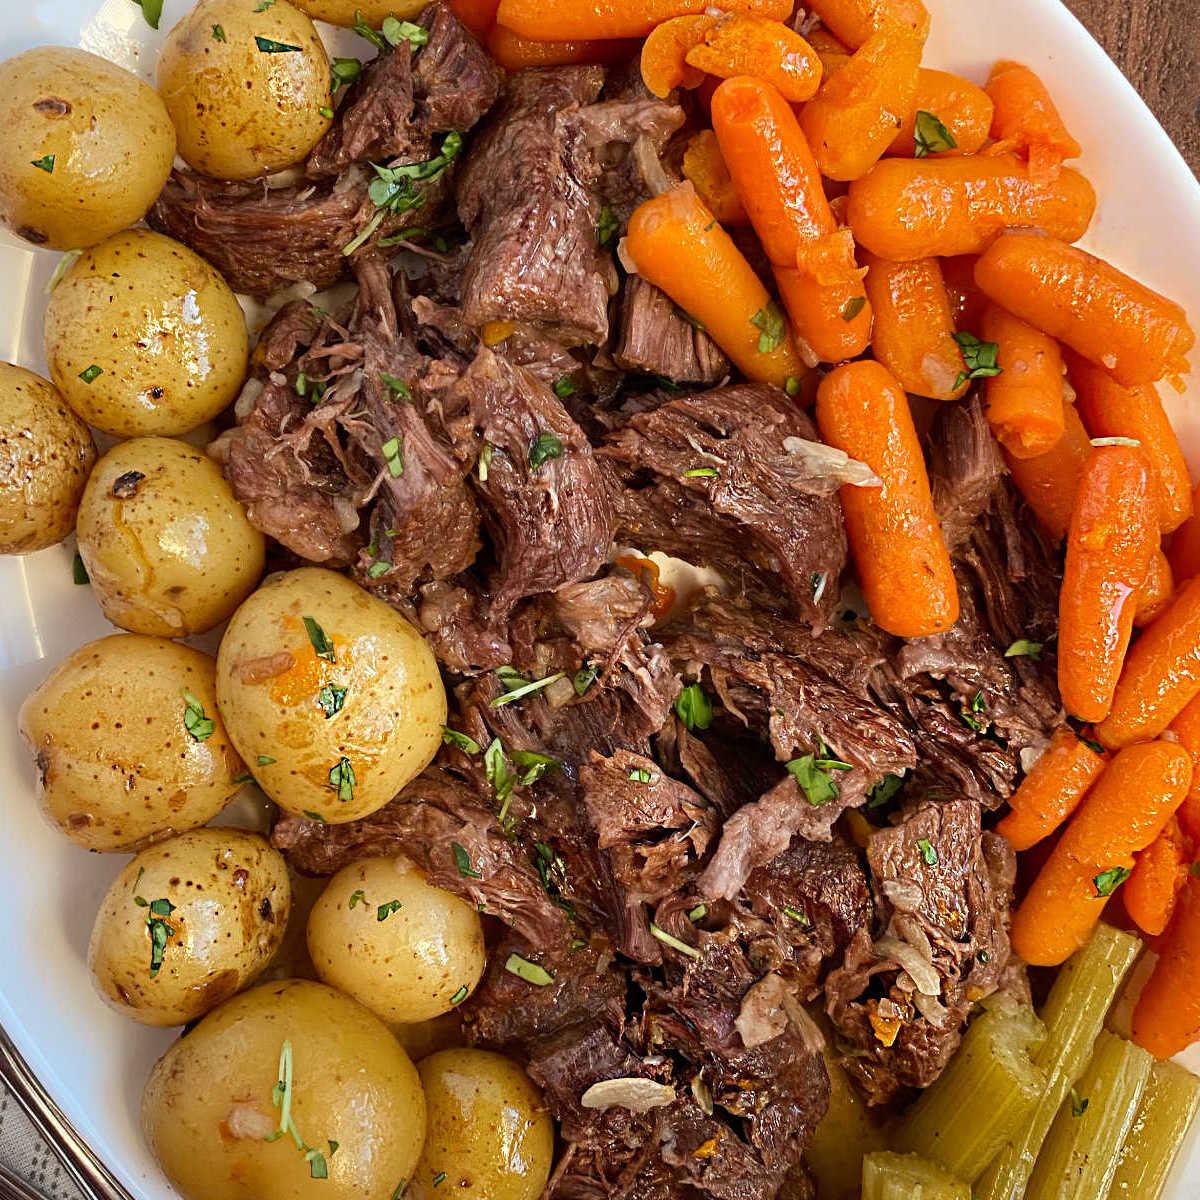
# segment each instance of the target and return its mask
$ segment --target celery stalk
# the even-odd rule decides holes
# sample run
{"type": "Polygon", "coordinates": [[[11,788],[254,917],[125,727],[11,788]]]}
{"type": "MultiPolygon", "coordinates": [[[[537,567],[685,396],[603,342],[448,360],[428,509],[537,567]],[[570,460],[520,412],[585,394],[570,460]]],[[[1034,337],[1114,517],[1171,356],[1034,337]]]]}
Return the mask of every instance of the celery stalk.
{"type": "Polygon", "coordinates": [[[970,1186],[955,1178],[938,1166],[915,1155],[905,1155],[888,1152],[877,1152],[867,1155],[862,1162],[862,1181],[861,1200],[970,1200],[970,1186]]]}
{"type": "Polygon", "coordinates": [[[1200,1108],[1200,1079],[1175,1063],[1166,1061],[1153,1063],[1134,1123],[1121,1149],[1115,1174],[1109,1194],[1110,1200],[1158,1200],[1191,1122],[1200,1108]]]}

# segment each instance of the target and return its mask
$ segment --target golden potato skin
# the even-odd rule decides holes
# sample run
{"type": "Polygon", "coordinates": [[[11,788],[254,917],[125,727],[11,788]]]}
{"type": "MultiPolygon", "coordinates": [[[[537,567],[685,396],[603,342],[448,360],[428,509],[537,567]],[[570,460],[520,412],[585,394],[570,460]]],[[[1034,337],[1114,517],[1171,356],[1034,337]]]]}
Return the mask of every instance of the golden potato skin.
{"type": "Polygon", "coordinates": [[[140,1023],[156,1026],[182,1025],[201,1016],[243,988],[262,971],[281,943],[290,912],[290,885],[284,857],[257,834],[226,828],[201,828],[181,834],[141,851],[122,871],[106,894],[93,927],[87,960],[100,993],[113,1008],[140,1023]],[[148,904],[164,899],[174,907],[162,918],[170,932],[159,966],[153,968],[148,904]]]}
{"type": "Polygon", "coordinates": [[[176,638],[209,630],[227,618],[260,580],[265,558],[265,539],[250,523],[216,463],[202,451],[182,442],[165,438],[140,438],[117,444],[96,465],[82,496],[77,525],[79,552],[90,575],[93,590],[105,616],[117,626],[139,633],[176,638]]]}
{"type": "Polygon", "coordinates": [[[279,0],[262,11],[242,0],[202,0],[169,32],[158,61],[157,86],[178,132],[179,152],[195,170],[220,179],[241,180],[272,172],[301,161],[329,128],[332,120],[319,110],[331,107],[329,58],[310,18],[285,0],[279,0]],[[296,49],[280,52],[263,52],[255,38],[296,49]],[[214,24],[226,34],[223,41],[214,37],[214,24]]]}
{"type": "Polygon", "coordinates": [[[401,20],[416,19],[427,6],[431,0],[296,0],[296,6],[313,18],[351,28],[356,22],[356,12],[360,12],[367,23],[378,29],[386,16],[393,16],[401,20]]]}
{"type": "Polygon", "coordinates": [[[172,1046],[154,1067],[143,1095],[142,1123],[151,1149],[184,1200],[392,1200],[402,1180],[411,1179],[425,1135],[425,1103],[416,1069],[386,1026],[358,1003],[317,982],[291,980],[260,985],[224,1003],[172,1046]],[[279,1127],[280,1111],[272,1102],[284,1041],[291,1044],[293,1059],[291,1116],[305,1144],[325,1153],[329,1178],[315,1179],[291,1136],[265,1141],[279,1127]],[[329,1141],[338,1142],[336,1153],[329,1155],[329,1141]]]}
{"type": "Polygon", "coordinates": [[[83,646],[62,662],[26,700],[19,713],[19,730],[35,758],[41,778],[41,802],[50,817],[74,843],[95,851],[131,851],[176,833],[203,825],[219,812],[239,786],[235,780],[245,770],[222,725],[216,701],[213,659],[200,651],[163,639],[118,633],[83,646]],[[214,724],[213,734],[199,741],[185,727],[185,691],[191,693],[214,724]]]}
{"type": "Polygon", "coordinates": [[[554,1148],[554,1127],[540,1093],[517,1063],[500,1054],[478,1049],[441,1050],[422,1060],[418,1067],[426,1099],[429,1126],[424,1150],[406,1196],[416,1200],[433,1200],[446,1194],[462,1200],[538,1200],[549,1178],[554,1148]]]}
{"type": "Polygon", "coordinates": [[[175,130],[163,102],[154,90],[127,70],[81,49],[45,46],[31,49],[0,63],[0,219],[22,237],[36,244],[62,250],[91,246],[139,221],[159,194],[171,170],[176,148],[175,130]],[[33,162],[47,162],[53,156],[52,171],[33,166],[33,162]]]}
{"type": "Polygon", "coordinates": [[[34,373],[14,365],[0,362],[0,554],[23,554],[58,543],[73,530],[80,498],[97,455],[90,429],[69,408],[53,385],[34,373]]]}
{"type": "Polygon", "coordinates": [[[335,874],[311,912],[308,924],[309,953],[320,979],[359,1000],[387,1022],[408,1024],[430,1020],[460,1005],[477,985],[487,964],[482,926],[477,910],[457,897],[428,883],[420,869],[403,857],[374,857],[354,862],[335,874]]]}
{"type": "Polygon", "coordinates": [[[45,350],[52,380],[78,415],[98,429],[118,437],[184,434],[212,419],[235,399],[244,381],[248,357],[248,338],[244,316],[233,292],[215,269],[184,245],[158,233],[141,229],[125,231],[82,253],[51,293],[44,320],[45,350]]]}
{"type": "Polygon", "coordinates": [[[312,567],[272,575],[233,615],[218,652],[218,698],[229,733],[264,791],[282,808],[336,824],[368,816],[391,800],[436,755],[446,717],[446,696],[434,656],[416,629],[392,609],[337,572],[312,567]],[[322,688],[345,688],[341,709],[328,717],[321,701],[322,688]],[[305,625],[305,617],[333,644],[324,657],[318,655],[305,625]]]}

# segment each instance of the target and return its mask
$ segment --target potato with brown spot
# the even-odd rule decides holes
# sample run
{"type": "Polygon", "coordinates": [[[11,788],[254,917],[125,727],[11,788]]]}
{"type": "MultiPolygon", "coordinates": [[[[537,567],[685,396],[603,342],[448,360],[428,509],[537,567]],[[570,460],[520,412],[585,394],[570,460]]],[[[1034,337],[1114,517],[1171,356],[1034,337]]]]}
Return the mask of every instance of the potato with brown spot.
{"type": "Polygon", "coordinates": [[[242,0],[201,0],[168,34],[158,61],[157,86],[178,133],[180,155],[196,170],[219,179],[241,180],[269,173],[302,161],[332,124],[331,68],[325,48],[310,18],[285,0],[264,7],[242,0]]]}
{"type": "Polygon", "coordinates": [[[417,630],[393,609],[335,571],[312,567],[272,575],[233,615],[218,652],[218,695],[222,713],[234,743],[268,796],[287,811],[334,823],[357,820],[384,806],[432,760],[439,748],[447,711],[445,691],[434,656],[417,630]]]}
{"type": "Polygon", "coordinates": [[[34,757],[40,777],[42,805],[49,816],[73,842],[93,851],[131,851],[176,833],[199,827],[215,816],[238,789],[244,767],[226,733],[217,708],[213,658],[199,651],[165,639],[124,634],[102,638],[75,651],[25,700],[19,715],[19,730],[34,757]]]}
{"type": "Polygon", "coordinates": [[[259,835],[227,828],[202,828],[178,835],[144,850],[126,865],[106,894],[93,928],[87,961],[102,996],[113,1008],[140,1023],[157,1026],[179,1025],[198,1018],[246,986],[262,971],[281,944],[290,914],[290,884],[284,858],[259,835]]]}
{"type": "Polygon", "coordinates": [[[109,621],[134,632],[174,637],[206,632],[228,618],[259,581],[264,567],[265,545],[263,535],[254,529],[215,462],[201,450],[170,438],[139,438],[118,444],[97,463],[83,495],[78,518],[79,552],[88,571],[97,600],[109,621]]]}
{"type": "Polygon", "coordinates": [[[157,93],[130,72],[105,59],[76,48],[42,46],[26,51],[0,63],[0,218],[13,232],[35,244],[63,250],[90,246],[139,221],[157,197],[170,172],[176,149],[175,129],[157,93]]]}
{"type": "Polygon", "coordinates": [[[73,530],[82,492],[97,456],[92,434],[48,381],[20,367],[0,361],[0,554],[24,554],[58,543],[73,530]]]}
{"type": "Polygon", "coordinates": [[[420,869],[402,857],[374,857],[353,862],[334,875],[309,915],[307,947],[320,978],[359,1000],[387,1022],[410,1024],[429,1020],[462,1005],[477,985],[487,964],[482,927],[477,911],[458,897],[428,883],[420,869]]]}
{"type": "Polygon", "coordinates": [[[94,427],[118,437],[184,434],[210,421],[235,399],[245,379],[249,342],[244,315],[229,285],[204,259],[179,242],[147,229],[123,231],[80,255],[51,293],[44,320],[44,345],[51,378],[76,413],[94,427]]]}

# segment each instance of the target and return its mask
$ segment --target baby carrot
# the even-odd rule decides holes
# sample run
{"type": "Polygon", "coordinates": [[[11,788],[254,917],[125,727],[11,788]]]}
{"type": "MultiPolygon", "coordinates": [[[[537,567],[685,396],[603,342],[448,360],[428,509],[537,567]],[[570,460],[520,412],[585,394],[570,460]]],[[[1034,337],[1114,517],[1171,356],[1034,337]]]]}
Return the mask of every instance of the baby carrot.
{"type": "Polygon", "coordinates": [[[988,139],[993,113],[993,102],[983,89],[958,75],[921,67],[918,77],[914,106],[887,149],[887,154],[909,158],[940,153],[951,155],[971,154],[980,149],[988,139]]]}
{"type": "Polygon", "coordinates": [[[783,316],[748,262],[700,199],[690,181],[642,204],[632,215],[622,247],[623,258],[636,272],[663,290],[685,312],[704,324],[711,336],[748,378],[784,387],[806,375],[783,316]]]}
{"type": "Polygon", "coordinates": [[[974,282],[975,255],[962,255],[939,259],[943,277],[951,303],[956,328],[972,330],[980,327],[983,312],[989,302],[974,282]]]}
{"type": "Polygon", "coordinates": [[[1068,352],[1066,358],[1080,413],[1090,434],[1098,438],[1123,437],[1136,440],[1151,462],[1156,490],[1160,529],[1164,534],[1173,531],[1192,515],[1192,492],[1190,478],[1180,445],[1155,388],[1150,384],[1126,388],[1115,382],[1109,374],[1076,354],[1068,352]]]}
{"type": "MultiPolygon", "coordinates": [[[[1172,373],[1187,373],[1186,356],[1195,339],[1182,308],[1104,261],[1053,236],[1017,232],[999,237],[981,256],[976,266],[976,282],[993,300],[1110,372],[1125,387],[1152,382],[1172,373]]],[[[1071,173],[1064,169],[1054,186],[1062,184],[1071,173]]]]}
{"type": "Polygon", "coordinates": [[[716,24],[716,17],[701,15],[676,17],[653,28],[642,44],[640,67],[643,81],[650,92],[660,98],[666,98],[672,90],[681,86],[694,89],[704,81],[704,73],[701,69],[687,65],[686,56],[689,50],[703,41],[704,34],[716,24]]]}
{"type": "MultiPolygon", "coordinates": [[[[592,39],[640,38],[646,35],[656,26],[675,17],[704,14],[710,6],[710,0],[500,0],[497,16],[498,22],[526,38],[559,41],[592,39]]],[[[728,11],[753,13],[777,20],[786,20],[792,14],[793,0],[723,0],[721,7],[728,11]]]]}
{"type": "Polygon", "coordinates": [[[1064,435],[1056,445],[1046,452],[1035,457],[1019,459],[1005,451],[1004,457],[1014,482],[1029,506],[1047,531],[1058,541],[1067,535],[1084,466],[1092,450],[1091,443],[1073,404],[1063,404],[1064,435]]]}
{"type": "Polygon", "coordinates": [[[1065,433],[1063,409],[1063,362],[1058,343],[993,303],[984,312],[980,328],[982,339],[997,345],[997,364],[1002,373],[986,380],[987,417],[997,439],[1012,456],[1022,458],[1036,457],[1054,448],[1065,433]]]}
{"type": "Polygon", "coordinates": [[[844,45],[826,28],[818,27],[806,34],[806,39],[821,60],[823,71],[823,76],[827,78],[843,66],[853,52],[844,45]]]}
{"type": "Polygon", "coordinates": [[[1176,584],[1200,574],[1200,483],[1192,492],[1193,515],[1186,520],[1174,533],[1169,546],[1169,559],[1176,584]]]}
{"type": "Polygon", "coordinates": [[[1175,917],[1167,932],[1159,957],[1134,1009],[1131,1032],[1133,1041],[1160,1059],[1168,1059],[1186,1048],[1200,1035],[1200,879],[1188,878],[1178,900],[1175,917]]]}
{"type": "Polygon", "coordinates": [[[815,243],[825,254],[810,257],[803,269],[774,268],[776,283],[798,338],[811,353],[809,357],[819,362],[838,363],[860,355],[870,343],[874,312],[866,297],[860,271],[856,268],[852,235],[845,229],[815,243]],[[822,268],[818,257],[830,265],[822,268]]]}
{"type": "Polygon", "coordinates": [[[913,160],[893,158],[880,161],[865,176],[850,183],[847,219],[859,242],[878,255],[895,260],[980,253],[1008,227],[1037,227],[1070,242],[1082,236],[1091,221],[1096,201],[1094,190],[1082,175],[1067,167],[1052,181],[1033,178],[1025,161],[1012,154],[995,156],[927,157],[913,160]]]}
{"type": "Polygon", "coordinates": [[[634,43],[614,40],[539,41],[520,36],[504,26],[496,24],[487,35],[487,46],[492,57],[501,67],[514,71],[529,67],[545,67],[584,64],[607,64],[631,57],[637,47],[634,43]]]}
{"type": "Polygon", "coordinates": [[[726,79],[744,75],[752,76],[772,85],[792,104],[809,100],[816,92],[821,81],[822,69],[819,57],[807,41],[787,25],[748,13],[735,13],[722,18],[707,31],[699,44],[687,51],[686,60],[689,65],[709,74],[726,79]]]}
{"type": "Polygon", "coordinates": [[[828,78],[800,113],[800,123],[822,174],[832,180],[855,180],[866,174],[887,149],[905,115],[912,110],[924,41],[905,28],[886,26],[873,34],[832,77],[828,78]]]}
{"type": "Polygon", "coordinates": [[[710,128],[696,133],[689,141],[682,160],[682,174],[692,182],[705,205],[713,212],[721,225],[748,224],[748,217],[721,151],[716,135],[710,128]]]}
{"type": "Polygon", "coordinates": [[[891,371],[906,392],[941,400],[961,398],[968,386],[966,366],[961,349],[953,337],[955,328],[950,303],[937,258],[898,263],[863,254],[868,271],[863,282],[875,316],[872,340],[873,355],[891,371]]]}
{"type": "Polygon", "coordinates": [[[898,25],[914,32],[923,39],[928,33],[930,21],[929,14],[921,0],[812,0],[806,5],[836,37],[845,46],[856,49],[866,42],[871,35],[886,25],[898,25]]]}
{"type": "Polygon", "coordinates": [[[1160,548],[1153,553],[1146,578],[1136,596],[1134,616],[1134,627],[1141,628],[1150,624],[1164,611],[1171,599],[1174,589],[1174,582],[1169,561],[1160,548]]]}
{"type": "Polygon", "coordinates": [[[449,8],[467,28],[482,40],[491,28],[495,21],[499,0],[448,0],[449,8]]]}
{"type": "Polygon", "coordinates": [[[1059,965],[1084,944],[1099,919],[1109,896],[1128,876],[1135,863],[1134,854],[1152,843],[1178,808],[1191,783],[1192,765],[1186,750],[1169,742],[1158,741],[1127,747],[1114,758],[1088,792],[1014,915],[1011,932],[1013,949],[1030,965],[1049,966],[1059,965]]]}
{"type": "Polygon", "coordinates": [[[1124,889],[1123,900],[1128,915],[1142,931],[1153,937],[1161,935],[1167,927],[1175,909],[1178,896],[1188,877],[1191,858],[1177,817],[1172,817],[1157,838],[1136,856],[1136,863],[1124,889]]]}
{"type": "Polygon", "coordinates": [[[1096,738],[1105,745],[1114,748],[1158,736],[1200,691],[1200,578],[1193,578],[1178,589],[1168,607],[1140,636],[1130,651],[1115,693],[1109,715],[1095,730],[1096,738]]]}
{"type": "Polygon", "coordinates": [[[1096,752],[1068,726],[1061,726],[1055,732],[1046,750],[1034,764],[1009,801],[1011,810],[996,827],[1016,851],[1024,851],[1046,838],[1069,818],[1104,769],[1106,759],[1096,752]]]}
{"type": "Polygon", "coordinates": [[[1002,150],[1015,150],[1026,155],[1034,172],[1042,175],[1056,171],[1064,159],[1079,157],[1082,148],[1067,130],[1042,80],[1028,67],[1012,61],[1003,60],[994,64],[985,90],[995,106],[990,135],[1002,150]]]}
{"type": "Polygon", "coordinates": [[[1086,721],[1098,722],[1108,714],[1131,635],[1136,596],[1145,579],[1158,541],[1149,461],[1140,449],[1127,446],[1096,447],[1084,465],[1068,535],[1065,566],[1059,602],[1058,684],[1066,711],[1086,721]]]}
{"type": "Polygon", "coordinates": [[[1185,832],[1195,840],[1200,841],[1200,695],[1187,704],[1170,724],[1169,731],[1192,757],[1194,766],[1193,782],[1178,814],[1185,832]]]}
{"type": "Polygon", "coordinates": [[[958,618],[959,604],[955,579],[932,499],[924,460],[904,391],[883,365],[868,359],[838,366],[823,379],[818,389],[816,414],[822,440],[870,466],[883,482],[881,488],[842,486],[840,494],[847,534],[860,583],[875,623],[887,631],[900,637],[922,637],[948,630],[958,618]]]}

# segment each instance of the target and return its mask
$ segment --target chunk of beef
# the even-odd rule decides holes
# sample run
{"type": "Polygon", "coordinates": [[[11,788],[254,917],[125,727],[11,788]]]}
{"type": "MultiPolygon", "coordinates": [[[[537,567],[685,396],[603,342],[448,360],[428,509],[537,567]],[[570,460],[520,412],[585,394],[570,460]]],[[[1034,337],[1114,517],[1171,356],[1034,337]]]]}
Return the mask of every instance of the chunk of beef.
{"type": "Polygon", "coordinates": [[[494,669],[513,662],[512,649],[502,626],[489,621],[485,601],[476,589],[443,581],[436,581],[421,587],[420,592],[418,623],[427,636],[439,661],[451,671],[468,675],[494,669]]]}
{"type": "Polygon", "coordinates": [[[414,90],[417,102],[415,120],[422,129],[433,131],[465,131],[473,128],[495,103],[499,95],[500,79],[495,63],[485,49],[461,23],[446,3],[434,3],[425,8],[418,20],[428,31],[428,40],[414,57],[414,90]]]}
{"type": "Polygon", "coordinates": [[[615,364],[624,370],[644,372],[674,381],[713,385],[729,374],[730,362],[709,335],[681,314],[672,301],[659,289],[639,276],[630,275],[623,283],[612,355],[615,364]]]}
{"type": "Polygon", "coordinates": [[[797,616],[822,629],[836,605],[847,548],[835,478],[812,470],[785,448],[785,439],[816,440],[816,430],[806,415],[779,390],[750,383],[680,398],[631,419],[598,453],[621,467],[631,492],[621,498],[618,536],[646,549],[660,550],[721,571],[736,588],[753,580],[767,596],[783,590],[797,616]],[[671,497],[681,493],[694,499],[699,511],[691,526],[677,522],[671,497]],[[666,512],[657,506],[668,500],[666,512]]]}
{"type": "Polygon", "coordinates": [[[932,494],[946,544],[952,552],[960,546],[988,508],[1005,472],[999,448],[984,414],[982,401],[977,394],[961,404],[939,406],[929,437],[929,474],[932,494]]]}

